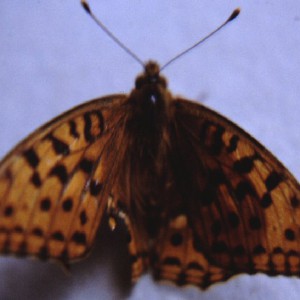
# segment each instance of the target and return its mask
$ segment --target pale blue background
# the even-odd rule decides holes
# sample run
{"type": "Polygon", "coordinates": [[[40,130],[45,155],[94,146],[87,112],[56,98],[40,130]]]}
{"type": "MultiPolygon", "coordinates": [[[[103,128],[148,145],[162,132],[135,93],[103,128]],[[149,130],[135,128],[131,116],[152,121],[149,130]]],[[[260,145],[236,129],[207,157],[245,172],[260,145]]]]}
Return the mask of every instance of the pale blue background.
{"type": "MultiPolygon", "coordinates": [[[[142,1],[101,1],[91,0],[90,4],[94,11],[105,24],[145,61],[151,58],[163,63],[217,27],[238,6],[242,8],[241,16],[216,36],[169,67],[164,73],[168,77],[172,93],[183,95],[187,98],[198,100],[232,119],[267,146],[299,179],[300,175],[300,122],[299,118],[300,106],[300,4],[299,0],[277,1],[240,0],[224,1],[198,0],[142,1]]],[[[77,0],[20,1],[14,0],[0,0],[0,156],[4,155],[13,145],[37,127],[62,112],[86,100],[103,95],[130,91],[137,73],[141,71],[140,66],[106,37],[81,8],[77,0]]],[[[127,299],[182,299],[300,299],[300,280],[280,277],[272,278],[263,275],[251,276],[243,275],[224,284],[215,285],[205,293],[193,288],[179,289],[171,286],[154,284],[150,276],[144,276],[134,288],[130,296],[126,295],[126,280],[129,274],[123,271],[126,260],[125,244],[120,242],[122,235],[104,230],[92,254],[88,259],[73,265],[70,276],[66,276],[58,266],[35,261],[10,258],[0,258],[0,299],[127,299]]]]}

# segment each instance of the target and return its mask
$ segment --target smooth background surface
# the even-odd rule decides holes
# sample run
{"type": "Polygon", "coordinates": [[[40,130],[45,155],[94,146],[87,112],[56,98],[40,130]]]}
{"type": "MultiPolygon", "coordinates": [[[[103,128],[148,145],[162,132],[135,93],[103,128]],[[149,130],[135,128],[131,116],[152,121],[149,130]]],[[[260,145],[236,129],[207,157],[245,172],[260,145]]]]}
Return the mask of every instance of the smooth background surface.
{"type": "MultiPolygon", "coordinates": [[[[128,47],[132,49],[144,60],[151,58],[163,63],[217,27],[238,6],[242,8],[241,16],[213,38],[172,65],[163,72],[169,80],[172,93],[200,101],[233,120],[263,143],[295,174],[296,178],[300,179],[300,135],[299,131],[300,93],[299,75],[300,65],[300,4],[299,0],[281,1],[195,1],[140,1],[91,1],[90,4],[96,14],[128,47]]],[[[133,86],[135,77],[141,70],[140,66],[103,34],[81,8],[77,0],[20,1],[1,0],[0,8],[0,156],[4,155],[13,145],[43,123],[62,112],[86,100],[108,94],[129,92],[133,86]]],[[[282,277],[272,278],[263,275],[238,277],[225,284],[219,284],[204,292],[194,288],[179,289],[175,287],[153,283],[150,276],[144,276],[128,295],[128,274],[126,270],[126,251],[121,230],[113,233],[104,228],[91,257],[72,266],[71,275],[67,276],[55,265],[35,261],[10,258],[0,258],[0,299],[126,299],[162,299],[300,299],[300,280],[282,277]]]]}

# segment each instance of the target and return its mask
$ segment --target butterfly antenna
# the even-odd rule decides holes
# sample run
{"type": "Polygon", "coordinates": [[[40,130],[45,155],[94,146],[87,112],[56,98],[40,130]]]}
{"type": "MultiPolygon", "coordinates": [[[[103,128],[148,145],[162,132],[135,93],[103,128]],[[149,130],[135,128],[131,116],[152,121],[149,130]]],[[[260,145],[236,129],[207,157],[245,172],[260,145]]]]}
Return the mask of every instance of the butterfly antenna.
{"type": "Polygon", "coordinates": [[[108,29],[93,13],[90,8],[86,0],[81,0],[81,4],[85,10],[104,32],[113,40],[127,53],[135,60],[140,64],[141,64],[144,69],[145,67],[145,65],[141,59],[127,47],[110,31],[108,29]]]}
{"type": "Polygon", "coordinates": [[[235,19],[239,14],[240,13],[240,9],[238,8],[236,8],[232,13],[228,19],[222,24],[217,28],[205,37],[190,47],[185,50],[181,52],[173,58],[163,65],[160,69],[161,70],[165,69],[166,67],[182,56],[196,47],[200,44],[201,44],[206,40],[219,31],[226,25],[231,21],[235,19]]]}

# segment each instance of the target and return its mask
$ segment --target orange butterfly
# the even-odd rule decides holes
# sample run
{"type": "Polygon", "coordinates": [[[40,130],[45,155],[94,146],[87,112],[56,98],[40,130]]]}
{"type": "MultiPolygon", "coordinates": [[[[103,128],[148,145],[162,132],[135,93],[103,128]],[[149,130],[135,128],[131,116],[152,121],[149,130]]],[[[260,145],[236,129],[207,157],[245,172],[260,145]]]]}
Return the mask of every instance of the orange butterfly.
{"type": "MultiPolygon", "coordinates": [[[[94,100],[77,107],[47,123],[19,144],[0,162],[0,252],[9,254],[37,256],[42,259],[56,259],[66,264],[84,256],[92,247],[97,230],[104,214],[108,214],[112,228],[117,217],[123,219],[127,227],[133,282],[150,267],[156,279],[169,280],[179,285],[193,284],[203,288],[237,274],[262,272],[268,274],[299,275],[300,265],[299,225],[300,187],[296,180],[271,153],[235,124],[204,106],[184,99],[173,97],[168,90],[166,81],[160,74],[160,67],[150,60],[145,66],[144,73],[137,78],[135,87],[129,95],[113,95],[94,100]]],[[[238,15],[236,10],[227,22],[238,15]]],[[[84,1],[85,10],[91,13],[84,1]]]]}

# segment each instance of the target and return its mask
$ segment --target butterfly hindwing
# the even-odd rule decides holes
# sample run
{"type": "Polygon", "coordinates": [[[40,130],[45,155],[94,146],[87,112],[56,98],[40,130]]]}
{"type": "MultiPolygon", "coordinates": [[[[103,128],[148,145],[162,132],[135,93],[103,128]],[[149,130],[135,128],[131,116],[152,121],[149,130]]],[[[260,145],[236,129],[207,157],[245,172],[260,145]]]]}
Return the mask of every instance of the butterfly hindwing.
{"type": "Polygon", "coordinates": [[[180,286],[188,284],[192,284],[200,287],[205,288],[213,282],[224,280],[228,277],[226,270],[209,262],[205,252],[201,246],[201,242],[188,223],[187,216],[188,215],[182,214],[170,220],[168,226],[161,229],[158,240],[156,242],[152,258],[153,274],[157,280],[166,280],[171,281],[180,286]]]}
{"type": "Polygon", "coordinates": [[[34,255],[44,259],[53,258],[68,261],[81,257],[90,249],[106,205],[107,198],[111,188],[116,170],[116,157],[120,144],[124,119],[124,110],[119,109],[126,100],[125,96],[117,95],[92,101],[82,105],[62,115],[40,128],[21,143],[5,157],[0,166],[0,252],[23,255],[34,255]]]}

